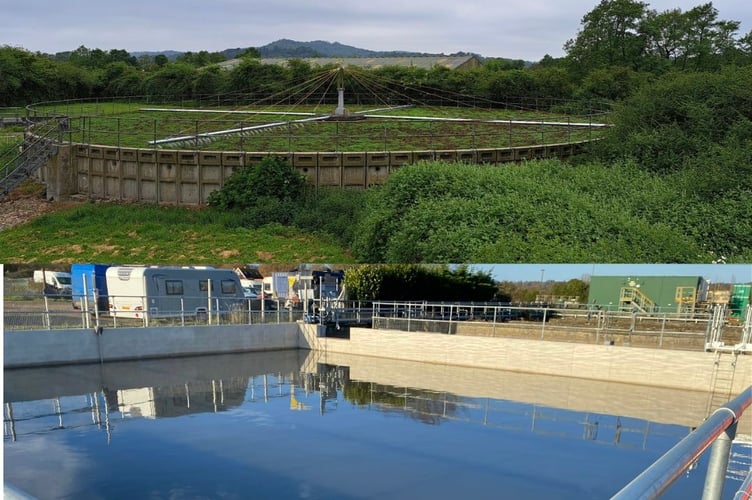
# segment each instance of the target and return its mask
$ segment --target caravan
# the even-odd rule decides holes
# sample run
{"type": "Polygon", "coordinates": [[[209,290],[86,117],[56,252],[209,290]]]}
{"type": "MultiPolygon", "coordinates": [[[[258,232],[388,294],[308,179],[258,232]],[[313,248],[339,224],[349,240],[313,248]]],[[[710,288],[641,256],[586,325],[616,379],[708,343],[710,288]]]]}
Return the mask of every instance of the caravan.
{"type": "Polygon", "coordinates": [[[194,316],[235,311],[244,306],[244,294],[237,274],[230,269],[217,269],[209,267],[156,267],[114,266],[107,269],[106,276],[110,316],[128,318],[147,318],[194,316]]]}
{"type": "Polygon", "coordinates": [[[108,309],[108,292],[106,280],[106,270],[111,266],[104,264],[82,263],[74,263],[71,267],[72,294],[73,308],[93,312],[96,304],[96,310],[106,312],[108,309]]]}

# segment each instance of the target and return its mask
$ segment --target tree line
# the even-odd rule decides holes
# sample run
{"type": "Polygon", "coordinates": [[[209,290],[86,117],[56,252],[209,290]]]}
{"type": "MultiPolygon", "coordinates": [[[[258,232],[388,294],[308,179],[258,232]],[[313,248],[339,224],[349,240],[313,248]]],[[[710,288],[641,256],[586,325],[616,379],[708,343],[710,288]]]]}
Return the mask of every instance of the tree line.
{"type": "MultiPolygon", "coordinates": [[[[651,9],[647,3],[631,0],[603,0],[582,18],[581,30],[564,44],[565,56],[561,58],[546,57],[529,65],[521,60],[486,58],[478,69],[455,71],[444,68],[391,67],[369,70],[374,76],[409,85],[426,85],[436,89],[501,102],[510,97],[523,97],[573,100],[592,99],[620,100],[667,72],[716,71],[729,65],[742,66],[752,63],[752,33],[739,34],[739,21],[722,20],[711,2],[684,11],[678,8],[661,12],[651,9]]],[[[194,99],[207,96],[253,93],[272,95],[311,79],[323,69],[293,57],[286,66],[261,64],[258,50],[250,48],[240,57],[241,63],[231,69],[224,69],[217,64],[227,59],[221,52],[186,52],[171,61],[164,55],[135,57],[122,49],[104,50],[82,46],[72,51],[44,54],[6,45],[0,48],[0,106],[21,106],[40,101],[102,97],[147,96],[168,99],[194,99]]]]}
{"type": "MultiPolygon", "coordinates": [[[[330,236],[361,262],[379,263],[514,262],[752,262],[752,103],[750,34],[738,36],[739,22],[721,20],[710,2],[688,10],[652,11],[645,3],[628,0],[604,0],[584,16],[580,31],[566,43],[566,56],[560,59],[546,58],[528,67],[522,61],[486,60],[481,68],[470,71],[393,67],[370,71],[410,86],[423,85],[497,100],[511,96],[608,100],[613,103],[612,128],[583,155],[569,162],[550,160],[497,168],[437,162],[424,163],[392,174],[384,186],[366,191],[308,190],[293,168],[273,159],[254,169],[239,171],[210,201],[210,207],[235,215],[224,225],[257,227],[276,223],[330,236]]],[[[87,97],[86,92],[112,95],[120,84],[122,93],[164,92],[185,98],[205,92],[271,92],[307,81],[314,68],[298,59],[285,66],[263,65],[251,50],[232,71],[207,62],[210,54],[190,55],[174,61],[131,58],[125,51],[76,51],[60,59],[6,47],[0,50],[0,99],[17,104],[68,97],[87,97]]]]}

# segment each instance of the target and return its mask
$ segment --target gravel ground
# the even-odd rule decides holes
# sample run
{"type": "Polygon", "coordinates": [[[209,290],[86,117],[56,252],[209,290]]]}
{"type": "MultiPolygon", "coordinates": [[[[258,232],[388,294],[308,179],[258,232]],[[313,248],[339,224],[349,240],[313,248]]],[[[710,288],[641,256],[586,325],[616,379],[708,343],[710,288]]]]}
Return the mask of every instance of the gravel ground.
{"type": "Polygon", "coordinates": [[[77,204],[80,202],[55,202],[47,201],[44,197],[44,188],[40,184],[41,188],[33,192],[27,186],[10,193],[7,198],[0,203],[0,231],[29,222],[40,215],[68,208],[73,204],[77,204]]]}

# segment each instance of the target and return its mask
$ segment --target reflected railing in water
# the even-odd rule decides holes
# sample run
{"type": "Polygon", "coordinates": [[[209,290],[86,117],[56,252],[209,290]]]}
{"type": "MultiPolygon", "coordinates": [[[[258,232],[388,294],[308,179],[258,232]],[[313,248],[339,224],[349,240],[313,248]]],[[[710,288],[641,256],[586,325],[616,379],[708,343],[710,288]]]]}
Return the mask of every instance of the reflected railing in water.
{"type": "MultiPolygon", "coordinates": [[[[4,441],[22,444],[29,438],[67,430],[96,429],[109,444],[119,439],[117,428],[135,420],[163,420],[203,414],[222,414],[282,402],[287,411],[309,413],[311,417],[335,414],[345,405],[407,418],[433,427],[461,423],[495,432],[512,431],[516,435],[531,434],[539,438],[590,441],[598,444],[643,452],[661,452],[666,442],[678,442],[706,418],[703,413],[706,394],[683,391],[537,375],[310,352],[285,351],[94,365],[6,371],[4,426],[4,441]]],[[[737,486],[741,476],[729,466],[729,475],[737,486]]],[[[740,435],[749,427],[746,422],[740,426],[740,435]]],[[[744,449],[736,447],[734,451],[744,457],[744,449]]]]}

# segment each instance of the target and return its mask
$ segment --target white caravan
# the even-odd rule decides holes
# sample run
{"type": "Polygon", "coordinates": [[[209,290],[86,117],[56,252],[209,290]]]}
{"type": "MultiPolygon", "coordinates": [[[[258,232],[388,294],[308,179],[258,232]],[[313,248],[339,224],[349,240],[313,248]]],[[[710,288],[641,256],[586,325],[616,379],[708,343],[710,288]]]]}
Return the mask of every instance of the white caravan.
{"type": "Polygon", "coordinates": [[[209,267],[166,267],[114,266],[108,268],[106,272],[109,311],[111,316],[129,318],[149,318],[191,316],[233,311],[242,307],[244,303],[244,296],[238,275],[230,269],[217,269],[209,267]]]}

